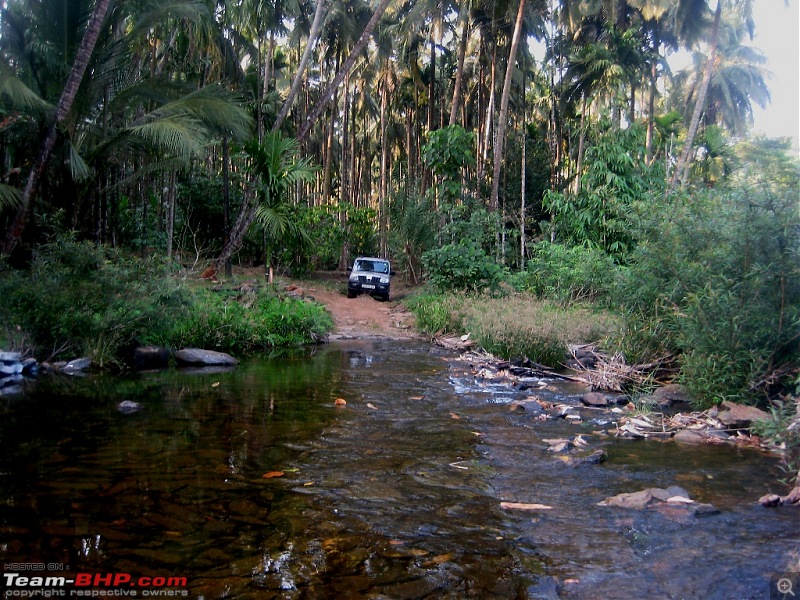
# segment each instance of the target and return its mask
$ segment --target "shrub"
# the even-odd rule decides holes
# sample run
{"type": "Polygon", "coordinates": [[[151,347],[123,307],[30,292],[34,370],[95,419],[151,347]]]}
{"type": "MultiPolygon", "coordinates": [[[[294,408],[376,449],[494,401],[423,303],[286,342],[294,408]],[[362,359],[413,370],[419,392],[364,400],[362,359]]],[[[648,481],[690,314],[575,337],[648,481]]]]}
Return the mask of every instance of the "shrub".
{"type": "Polygon", "coordinates": [[[156,343],[170,347],[197,346],[243,354],[279,346],[316,341],[332,327],[332,320],[323,307],[296,299],[282,299],[270,290],[253,292],[253,297],[239,298],[237,292],[226,293],[190,286],[174,276],[158,261],[133,259],[109,248],[63,238],[38,250],[29,272],[5,271],[0,277],[0,295],[5,300],[0,307],[0,318],[4,324],[6,342],[14,343],[16,338],[30,340],[30,352],[42,358],[88,356],[101,366],[122,362],[130,348],[137,343],[156,343]]]}
{"type": "Polygon", "coordinates": [[[597,249],[583,246],[575,246],[571,247],[547,242],[539,242],[531,248],[531,257],[524,272],[516,274],[509,281],[519,291],[528,291],[542,298],[546,298],[563,303],[582,300],[597,300],[606,298],[613,285],[615,273],[618,269],[612,257],[597,249]]]}
{"type": "Polygon", "coordinates": [[[491,291],[497,291],[504,274],[504,269],[489,256],[474,241],[462,240],[456,244],[448,244],[440,248],[429,250],[423,256],[423,262],[431,284],[439,290],[481,291],[487,289],[491,291]]]}
{"type": "Polygon", "coordinates": [[[406,298],[405,303],[416,316],[418,329],[430,334],[440,331],[452,333],[470,333],[474,341],[486,351],[504,358],[525,356],[537,362],[555,367],[562,364],[569,344],[598,340],[602,338],[617,326],[616,320],[607,315],[594,313],[586,309],[565,308],[552,303],[521,294],[500,299],[486,296],[471,296],[460,294],[433,294],[427,293],[406,298]]]}
{"type": "Polygon", "coordinates": [[[690,387],[701,409],[725,399],[756,402],[779,391],[781,379],[800,363],[800,221],[796,209],[797,187],[705,191],[674,200],[672,204],[656,209],[642,239],[646,239],[631,256],[630,267],[622,271],[618,293],[630,324],[629,330],[642,330],[640,355],[654,349],[674,351],[681,354],[681,380],[690,387]]]}

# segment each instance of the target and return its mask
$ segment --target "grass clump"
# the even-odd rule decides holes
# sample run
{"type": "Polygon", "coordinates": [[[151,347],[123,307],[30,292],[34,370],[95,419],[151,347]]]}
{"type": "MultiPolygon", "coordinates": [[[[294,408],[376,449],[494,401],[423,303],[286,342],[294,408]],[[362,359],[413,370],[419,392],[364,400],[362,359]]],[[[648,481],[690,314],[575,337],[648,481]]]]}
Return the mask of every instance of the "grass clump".
{"type": "Polygon", "coordinates": [[[608,314],[595,312],[580,307],[566,307],[525,294],[516,294],[502,298],[456,294],[423,293],[406,299],[406,305],[415,314],[419,330],[432,335],[437,332],[470,333],[473,340],[486,351],[503,358],[525,356],[538,363],[555,367],[563,362],[569,345],[603,338],[617,327],[616,320],[608,314]]]}
{"type": "Polygon", "coordinates": [[[0,332],[0,347],[19,349],[45,360],[88,356],[99,366],[123,365],[134,345],[151,343],[173,348],[193,346],[219,350],[241,355],[277,347],[315,341],[332,327],[332,320],[323,307],[298,300],[281,298],[272,290],[255,290],[245,298],[236,292],[219,292],[181,280],[160,261],[131,258],[113,249],[65,237],[39,248],[28,271],[0,270],[0,321],[5,325],[0,332]]]}

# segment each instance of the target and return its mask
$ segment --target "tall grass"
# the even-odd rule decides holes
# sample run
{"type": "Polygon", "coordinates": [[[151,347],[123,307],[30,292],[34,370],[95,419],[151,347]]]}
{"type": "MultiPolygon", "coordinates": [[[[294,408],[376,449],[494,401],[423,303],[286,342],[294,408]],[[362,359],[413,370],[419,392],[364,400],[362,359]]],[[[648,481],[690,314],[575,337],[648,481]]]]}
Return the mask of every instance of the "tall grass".
{"type": "Polygon", "coordinates": [[[563,363],[569,344],[599,341],[618,327],[617,321],[611,315],[577,307],[567,307],[526,294],[517,294],[502,298],[463,294],[437,294],[425,293],[410,297],[404,302],[416,316],[418,329],[430,335],[440,331],[451,333],[470,333],[472,339],[486,351],[504,358],[525,357],[542,364],[555,367],[563,363]]]}

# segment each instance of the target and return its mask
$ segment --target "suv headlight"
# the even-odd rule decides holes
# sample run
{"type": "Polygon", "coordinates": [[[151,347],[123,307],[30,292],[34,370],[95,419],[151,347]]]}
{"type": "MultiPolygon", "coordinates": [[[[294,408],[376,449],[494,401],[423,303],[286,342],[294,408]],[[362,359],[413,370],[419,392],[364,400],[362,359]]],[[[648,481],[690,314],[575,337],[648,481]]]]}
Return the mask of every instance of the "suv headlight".
{"type": "Polygon", "coordinates": [[[358,276],[355,274],[351,274],[349,277],[349,281],[358,281],[358,276]]]}
{"type": "Polygon", "coordinates": [[[389,277],[381,277],[380,279],[380,283],[384,284],[388,284],[390,281],[389,277]]]}

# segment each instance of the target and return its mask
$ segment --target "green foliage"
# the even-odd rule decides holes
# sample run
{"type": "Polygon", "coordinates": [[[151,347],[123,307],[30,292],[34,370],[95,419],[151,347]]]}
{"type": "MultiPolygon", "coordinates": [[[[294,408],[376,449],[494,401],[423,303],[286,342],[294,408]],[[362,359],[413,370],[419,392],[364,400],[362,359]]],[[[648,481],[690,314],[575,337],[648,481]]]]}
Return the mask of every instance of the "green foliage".
{"type": "Polygon", "coordinates": [[[455,333],[463,331],[463,321],[460,315],[461,311],[468,299],[462,295],[424,292],[411,295],[404,299],[403,303],[413,312],[416,318],[416,328],[426,334],[433,335],[439,332],[448,333],[455,333]]]}
{"type": "Polygon", "coordinates": [[[438,180],[438,190],[441,202],[453,203],[463,195],[462,171],[466,168],[474,167],[476,163],[475,150],[476,136],[475,132],[468,132],[462,127],[458,125],[451,125],[428,133],[428,140],[422,149],[422,157],[425,164],[432,169],[438,180]]]}
{"type": "Polygon", "coordinates": [[[566,308],[525,295],[516,295],[499,299],[486,296],[448,293],[438,294],[424,293],[407,298],[404,302],[416,316],[418,328],[431,335],[438,332],[453,333],[470,333],[472,339],[484,350],[503,358],[520,357],[525,356],[537,362],[555,367],[563,362],[569,344],[599,339],[610,333],[617,326],[615,320],[607,315],[591,312],[584,309],[566,308]]]}
{"type": "Polygon", "coordinates": [[[322,306],[297,299],[279,297],[270,291],[253,291],[251,297],[242,299],[237,292],[227,294],[205,289],[195,290],[190,310],[185,310],[168,327],[143,336],[149,342],[174,348],[190,346],[221,351],[238,355],[250,354],[280,346],[288,346],[318,342],[333,325],[331,318],[322,306]]]}
{"type": "Polygon", "coordinates": [[[132,343],[135,336],[148,329],[168,326],[172,311],[179,309],[186,300],[186,292],[179,287],[158,261],[132,260],[109,248],[95,246],[87,242],[75,242],[68,238],[63,238],[41,247],[35,256],[29,273],[7,270],[0,278],[0,294],[4,299],[0,311],[3,322],[26,332],[35,346],[32,350],[40,357],[88,355],[101,364],[114,361],[118,352],[132,343]]]}
{"type": "Polygon", "coordinates": [[[25,338],[32,346],[29,350],[41,358],[89,356],[99,365],[120,363],[135,342],[158,343],[172,347],[199,346],[242,354],[275,347],[318,340],[333,324],[323,307],[293,299],[281,299],[272,292],[254,292],[252,297],[245,298],[188,286],[173,276],[158,261],[132,259],[112,249],[63,238],[39,248],[29,273],[9,270],[0,273],[0,295],[5,299],[0,308],[0,318],[5,325],[7,343],[25,338]]]}
{"type": "Polygon", "coordinates": [[[434,245],[438,231],[436,214],[432,209],[431,199],[412,194],[400,194],[392,197],[389,206],[389,210],[392,226],[389,232],[390,254],[394,259],[397,270],[405,270],[411,275],[411,279],[416,281],[422,269],[421,262],[422,255],[434,245]]]}
{"type": "Polygon", "coordinates": [[[422,258],[427,274],[432,285],[440,290],[452,290],[481,291],[487,288],[491,291],[497,291],[505,273],[503,268],[493,258],[489,256],[473,241],[463,239],[459,242],[427,251],[422,258]]]}
{"type": "MultiPolygon", "coordinates": [[[[797,213],[798,179],[769,187],[703,191],[691,197],[676,198],[673,204],[656,209],[642,229],[642,240],[620,282],[618,297],[628,316],[629,329],[646,342],[638,347],[638,359],[650,352],[669,351],[681,353],[681,379],[691,388],[700,408],[727,399],[755,402],[779,391],[781,378],[800,362],[800,218],[797,213]]],[[[631,346],[630,339],[622,343],[631,346]]]]}
{"type": "Polygon", "coordinates": [[[597,249],[583,246],[568,246],[546,242],[540,242],[531,247],[531,257],[526,264],[526,271],[513,275],[510,282],[518,291],[528,291],[540,297],[566,303],[582,300],[604,300],[613,286],[614,275],[617,268],[612,257],[597,249]]]}
{"type": "Polygon", "coordinates": [[[636,223],[638,215],[645,212],[663,188],[663,178],[658,176],[657,168],[647,168],[645,160],[644,138],[640,127],[635,126],[625,130],[611,128],[601,132],[587,150],[585,159],[586,171],[582,174],[580,191],[575,195],[549,190],[543,200],[543,205],[551,214],[558,241],[571,245],[583,245],[602,250],[622,261],[636,245],[636,223]]]}

